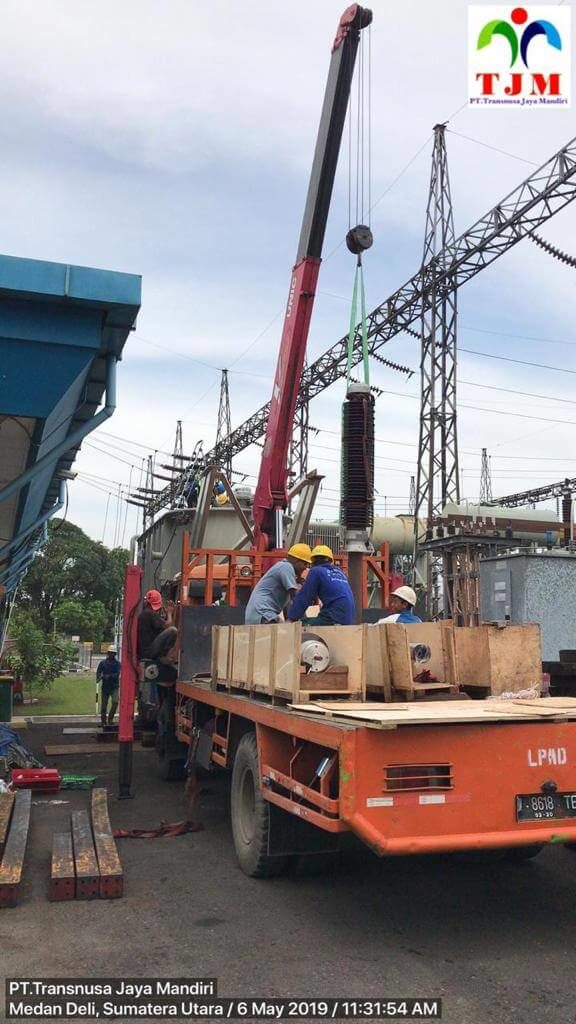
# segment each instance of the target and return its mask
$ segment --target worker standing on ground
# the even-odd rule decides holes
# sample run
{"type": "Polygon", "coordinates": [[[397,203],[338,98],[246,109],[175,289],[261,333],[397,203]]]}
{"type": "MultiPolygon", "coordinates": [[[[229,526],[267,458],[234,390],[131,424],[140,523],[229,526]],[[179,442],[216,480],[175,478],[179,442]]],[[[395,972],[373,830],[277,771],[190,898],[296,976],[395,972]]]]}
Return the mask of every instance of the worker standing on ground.
{"type": "Polygon", "coordinates": [[[413,609],[417,600],[415,592],[411,587],[404,585],[395,590],[390,597],[389,606],[390,614],[379,620],[377,624],[388,623],[412,624],[422,622],[421,618],[414,614],[413,609]]]}
{"type": "Polygon", "coordinates": [[[111,644],[108,648],[106,658],[100,661],[97,667],[96,676],[97,683],[101,683],[100,712],[102,727],[112,725],[118,704],[120,672],[121,665],[117,658],[117,647],[111,644]],[[107,708],[110,700],[110,710],[107,716],[107,708]]]}
{"type": "Polygon", "coordinates": [[[340,568],[334,565],[334,555],[327,545],[318,545],[312,551],[312,567],[301,590],[297,595],[288,611],[288,620],[295,621],[301,619],[305,624],[326,625],[346,625],[353,624],[355,619],[355,605],[352,590],[346,576],[340,568]],[[322,606],[318,616],[307,619],[305,615],[307,608],[314,603],[318,598],[322,606]]]}
{"type": "Polygon", "coordinates": [[[269,568],[257,583],[246,606],[245,617],[245,624],[261,624],[278,622],[280,614],[297,593],[297,576],[311,564],[311,550],[308,545],[299,543],[292,546],[289,550],[286,558],[278,562],[269,568]]]}

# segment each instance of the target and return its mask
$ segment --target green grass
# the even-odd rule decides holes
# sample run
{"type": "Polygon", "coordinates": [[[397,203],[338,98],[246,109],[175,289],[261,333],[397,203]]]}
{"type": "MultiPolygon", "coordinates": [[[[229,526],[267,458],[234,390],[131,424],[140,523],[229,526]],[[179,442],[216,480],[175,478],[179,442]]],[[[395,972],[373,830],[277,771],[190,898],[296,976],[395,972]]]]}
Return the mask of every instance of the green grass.
{"type": "Polygon", "coordinates": [[[74,673],[56,678],[51,686],[50,690],[37,690],[33,695],[39,698],[36,703],[32,704],[15,705],[14,715],[32,715],[37,716],[95,714],[95,675],[91,673],[74,673]]]}

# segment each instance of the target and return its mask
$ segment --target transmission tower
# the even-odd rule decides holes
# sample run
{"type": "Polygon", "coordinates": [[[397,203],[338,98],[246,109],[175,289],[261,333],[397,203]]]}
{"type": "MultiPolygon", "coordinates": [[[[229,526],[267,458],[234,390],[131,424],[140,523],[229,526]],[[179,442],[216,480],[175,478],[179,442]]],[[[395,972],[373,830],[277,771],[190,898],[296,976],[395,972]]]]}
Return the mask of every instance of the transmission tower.
{"type": "MultiPolygon", "coordinates": [[[[289,455],[289,478],[293,482],[305,477],[308,471],[309,437],[309,399],[304,395],[304,399],[296,409],[289,455]]],[[[303,374],[307,368],[306,359],[303,366],[303,374]]]]}
{"type": "MultiPolygon", "coordinates": [[[[221,376],[217,431],[216,438],[216,448],[226,438],[228,438],[232,431],[231,424],[231,417],[229,393],[228,370],[222,368],[221,376]]],[[[232,470],[232,464],[231,455],[228,455],[222,466],[228,479],[231,480],[232,470]]]]}
{"type": "Polygon", "coordinates": [[[183,458],[183,446],[182,425],[182,421],[178,420],[177,422],[173,455],[174,464],[172,474],[173,482],[176,482],[177,479],[182,470],[183,458]]]}
{"type": "MultiPolygon", "coordinates": [[[[428,534],[447,501],[459,502],[459,485],[456,410],[456,355],[457,277],[449,271],[450,255],[455,239],[445,140],[445,124],[436,124],[434,128],[434,143],[422,266],[421,355],[421,404],[416,496],[415,523],[421,518],[425,520],[428,534]]],[[[418,542],[418,529],[416,525],[415,529],[416,547],[418,542]]]]}
{"type": "Polygon", "coordinates": [[[410,482],[410,491],[409,495],[408,516],[414,516],[416,508],[416,494],[415,477],[411,475],[410,482]]]}
{"type": "Polygon", "coordinates": [[[481,505],[489,503],[493,501],[490,460],[487,454],[487,448],[482,448],[480,487],[479,504],[481,505]]]}

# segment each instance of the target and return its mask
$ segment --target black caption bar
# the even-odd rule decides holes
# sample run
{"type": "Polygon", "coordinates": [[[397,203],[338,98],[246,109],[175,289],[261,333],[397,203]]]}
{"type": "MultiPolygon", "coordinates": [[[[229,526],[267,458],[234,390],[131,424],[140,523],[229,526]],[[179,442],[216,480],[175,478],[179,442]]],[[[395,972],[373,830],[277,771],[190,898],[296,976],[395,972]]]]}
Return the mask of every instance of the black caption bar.
{"type": "Polygon", "coordinates": [[[36,1019],[81,1019],[85,1021],[122,1020],[123,1024],[133,1018],[140,1020],[175,1020],[216,1019],[262,1021],[363,1019],[370,1020],[436,1020],[442,1018],[442,1003],[440,999],[408,998],[303,999],[299,998],[268,999],[264,998],[199,999],[134,1001],[130,1002],[119,998],[66,998],[59,1002],[52,997],[41,997],[16,999],[12,997],[6,1001],[6,1016],[7,1020],[36,1019]]]}

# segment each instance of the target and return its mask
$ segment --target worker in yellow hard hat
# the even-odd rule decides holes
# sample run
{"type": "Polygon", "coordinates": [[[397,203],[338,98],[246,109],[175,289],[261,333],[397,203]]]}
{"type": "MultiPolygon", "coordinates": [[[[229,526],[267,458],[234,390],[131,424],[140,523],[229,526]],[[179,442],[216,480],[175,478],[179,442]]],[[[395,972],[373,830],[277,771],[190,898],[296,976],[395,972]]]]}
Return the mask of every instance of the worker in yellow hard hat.
{"type": "Polygon", "coordinates": [[[250,624],[278,623],[280,614],[296,594],[298,582],[297,577],[304,569],[310,566],[312,559],[310,546],[299,542],[290,548],[285,558],[271,566],[260,579],[252,592],[245,611],[245,623],[250,624]]]}
{"type": "Polygon", "coordinates": [[[295,598],[288,611],[288,620],[295,621],[301,619],[305,624],[326,625],[344,625],[353,624],[355,619],[355,606],[353,594],[349,582],[341,569],[334,565],[333,551],[326,545],[321,544],[314,547],[311,553],[312,567],[308,573],[304,585],[295,598]],[[318,616],[308,619],[305,616],[307,608],[318,600],[322,603],[318,616]]]}

